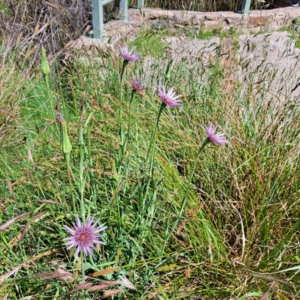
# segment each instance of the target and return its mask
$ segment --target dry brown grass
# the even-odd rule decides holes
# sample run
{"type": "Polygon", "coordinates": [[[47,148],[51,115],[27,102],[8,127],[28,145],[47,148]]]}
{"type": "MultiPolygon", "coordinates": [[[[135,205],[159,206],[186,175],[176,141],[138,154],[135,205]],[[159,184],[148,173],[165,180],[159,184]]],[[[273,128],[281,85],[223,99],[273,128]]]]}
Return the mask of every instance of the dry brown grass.
{"type": "MultiPolygon", "coordinates": [[[[5,4],[5,9],[0,12],[0,39],[5,45],[8,51],[16,50],[22,54],[26,53],[26,58],[30,58],[30,62],[36,62],[39,56],[41,45],[43,45],[48,54],[58,53],[66,44],[82,35],[87,27],[92,24],[92,8],[91,1],[73,0],[51,0],[47,1],[33,0],[26,1],[22,0],[17,1],[9,0],[5,4]]],[[[108,20],[114,17],[113,12],[118,13],[115,9],[117,3],[112,3],[105,6],[105,15],[108,20]]],[[[24,54],[20,57],[24,60],[24,54]]]]}
{"type": "MultiPolygon", "coordinates": [[[[6,13],[0,14],[1,34],[11,49],[15,49],[16,44],[22,52],[27,52],[28,48],[32,48],[39,49],[42,44],[49,52],[54,53],[61,49],[69,40],[76,38],[81,35],[85,27],[89,24],[91,17],[91,6],[90,1],[78,1],[62,0],[47,1],[32,0],[28,1],[19,1],[17,5],[12,1],[8,1],[6,13]]],[[[33,55],[38,51],[33,51],[33,55]]]]}

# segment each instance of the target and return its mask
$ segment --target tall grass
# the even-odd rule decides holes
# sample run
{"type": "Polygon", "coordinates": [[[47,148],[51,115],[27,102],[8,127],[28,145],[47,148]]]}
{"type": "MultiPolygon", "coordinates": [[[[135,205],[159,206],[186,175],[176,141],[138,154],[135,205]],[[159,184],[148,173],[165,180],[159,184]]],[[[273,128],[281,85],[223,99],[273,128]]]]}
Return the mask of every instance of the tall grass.
{"type": "MultiPolygon", "coordinates": [[[[174,9],[176,10],[199,11],[234,11],[236,12],[241,10],[242,2],[237,0],[226,0],[216,1],[212,0],[194,1],[189,1],[175,0],[171,1],[165,0],[145,0],[144,3],[145,7],[150,8],[174,9]]],[[[270,0],[266,3],[262,3],[259,1],[251,1],[251,6],[254,10],[263,7],[263,4],[273,4],[275,0],[270,0]]],[[[137,2],[136,0],[131,0],[130,3],[131,5],[135,6],[137,2]]]]}
{"type": "Polygon", "coordinates": [[[146,44],[137,39],[136,46],[143,56],[142,60],[127,66],[122,86],[120,82],[120,73],[123,63],[117,51],[78,53],[63,68],[57,61],[52,67],[50,91],[38,70],[29,76],[17,77],[24,71],[3,55],[0,84],[4,89],[1,105],[13,106],[16,117],[9,125],[3,118],[0,130],[10,129],[10,134],[1,140],[0,173],[1,199],[0,294],[8,299],[24,299],[28,297],[40,299],[98,299],[102,297],[136,299],[189,299],[193,297],[204,299],[256,299],[267,292],[275,297],[285,296],[295,300],[299,295],[299,148],[299,107],[287,97],[280,105],[263,90],[258,97],[252,87],[254,82],[245,82],[245,90],[237,81],[229,93],[225,91],[225,73],[217,55],[199,63],[186,59],[173,62],[168,85],[173,86],[184,101],[182,109],[166,108],[161,114],[153,146],[155,150],[150,174],[147,155],[155,122],[161,104],[156,88],[162,84],[169,58],[145,56],[165,48],[162,42],[150,40],[146,44]],[[74,251],[67,251],[62,239],[68,235],[63,225],[71,226],[75,215],[93,216],[108,227],[103,236],[106,245],[97,248],[93,256],[88,256],[83,263],[74,256],[74,251]],[[205,147],[196,166],[189,190],[188,182],[201,146],[206,139],[205,126],[211,122],[218,124],[220,131],[224,131],[230,143],[221,148],[211,143],[205,147]],[[65,162],[65,154],[61,150],[61,126],[53,118],[53,103],[65,120],[72,149],[70,153],[70,173],[65,162]],[[130,103],[131,90],[128,84],[134,74],[141,75],[148,88],[130,103]],[[130,117],[130,139],[120,161],[120,125],[126,132],[130,117]],[[126,276],[137,290],[131,290],[117,283],[126,276]],[[186,205],[181,216],[181,206],[187,192],[186,205]],[[81,268],[85,275],[85,285],[80,285],[82,279],[81,268]]]}

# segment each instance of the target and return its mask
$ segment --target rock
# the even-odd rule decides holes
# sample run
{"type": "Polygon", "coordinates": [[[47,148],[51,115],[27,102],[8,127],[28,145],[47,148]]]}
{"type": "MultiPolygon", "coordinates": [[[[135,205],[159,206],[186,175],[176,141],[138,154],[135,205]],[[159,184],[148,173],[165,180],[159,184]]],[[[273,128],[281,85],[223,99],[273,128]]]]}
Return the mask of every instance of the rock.
{"type": "Polygon", "coordinates": [[[211,20],[207,21],[207,20],[203,22],[204,27],[207,29],[216,29],[221,27],[222,26],[222,22],[218,21],[209,21],[211,20]]]}
{"type": "Polygon", "coordinates": [[[267,25],[268,21],[267,17],[263,17],[263,16],[261,17],[250,17],[248,23],[249,26],[260,26],[267,25]]]}
{"type": "Polygon", "coordinates": [[[157,21],[159,22],[152,23],[151,26],[152,29],[159,30],[165,29],[167,27],[167,23],[164,21],[157,21]]]}
{"type": "Polygon", "coordinates": [[[225,21],[228,25],[235,24],[241,22],[242,18],[243,17],[237,16],[228,16],[230,17],[225,17],[225,21]]]}
{"type": "Polygon", "coordinates": [[[209,21],[214,21],[222,19],[222,15],[220,13],[214,12],[205,12],[204,15],[205,15],[205,19],[209,21]]]}

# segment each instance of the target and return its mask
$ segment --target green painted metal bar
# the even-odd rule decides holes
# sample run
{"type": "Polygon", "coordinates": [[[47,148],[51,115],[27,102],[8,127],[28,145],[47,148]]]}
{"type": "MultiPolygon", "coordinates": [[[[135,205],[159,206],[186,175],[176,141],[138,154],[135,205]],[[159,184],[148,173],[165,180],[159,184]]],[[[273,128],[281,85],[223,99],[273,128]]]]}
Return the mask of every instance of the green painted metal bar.
{"type": "Polygon", "coordinates": [[[119,8],[120,10],[120,20],[123,21],[127,22],[128,20],[128,1],[126,0],[120,0],[119,8]]]}
{"type": "Polygon", "coordinates": [[[103,7],[102,2],[101,4],[99,0],[92,0],[92,15],[93,31],[93,35],[94,39],[100,39],[103,37],[104,31],[103,9],[103,7]]]}
{"type": "Polygon", "coordinates": [[[143,9],[144,7],[144,0],[138,0],[137,8],[139,9],[143,9]]]}
{"type": "MultiPolygon", "coordinates": [[[[92,0],[92,13],[93,33],[93,38],[101,40],[104,36],[104,21],[103,6],[115,0],[92,0]]],[[[123,21],[128,21],[128,1],[126,0],[121,0],[120,3],[120,19],[123,21]]]]}
{"type": "Polygon", "coordinates": [[[242,12],[244,15],[249,13],[250,8],[251,0],[243,0],[242,7],[242,12]]]}

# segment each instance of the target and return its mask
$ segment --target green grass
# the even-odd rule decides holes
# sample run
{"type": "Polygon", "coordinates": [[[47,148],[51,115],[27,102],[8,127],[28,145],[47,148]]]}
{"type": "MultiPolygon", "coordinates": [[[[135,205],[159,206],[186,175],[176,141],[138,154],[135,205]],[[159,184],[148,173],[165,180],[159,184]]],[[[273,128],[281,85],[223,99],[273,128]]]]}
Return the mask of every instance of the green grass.
{"type": "Polygon", "coordinates": [[[296,48],[300,48],[300,18],[296,17],[298,18],[295,18],[290,26],[286,27],[283,27],[279,30],[282,31],[286,31],[289,33],[289,37],[295,41],[295,46],[296,48]]]}
{"type": "Polygon", "coordinates": [[[10,15],[9,8],[8,10],[7,3],[6,4],[4,0],[1,0],[0,3],[0,12],[1,12],[5,15],[10,15]]]}
{"type": "Polygon", "coordinates": [[[157,57],[161,54],[165,52],[166,45],[167,44],[162,41],[162,37],[167,36],[170,34],[169,30],[160,30],[156,31],[150,29],[146,30],[143,30],[135,40],[134,43],[135,46],[137,51],[142,52],[146,55],[152,56],[153,57],[157,57]]]}
{"type": "Polygon", "coordinates": [[[216,28],[211,30],[203,29],[198,29],[190,28],[189,26],[181,28],[176,28],[176,31],[170,29],[165,22],[162,20],[154,23],[158,28],[156,29],[150,28],[142,30],[139,35],[136,39],[134,43],[138,51],[143,51],[147,54],[154,56],[158,56],[163,52],[164,52],[167,45],[163,40],[163,37],[167,37],[174,36],[180,37],[184,36],[186,38],[191,39],[208,40],[214,37],[220,37],[221,39],[228,38],[236,38],[240,35],[240,31],[236,28],[232,28],[229,30],[225,30],[221,28],[216,28]],[[161,26],[161,28],[158,27],[161,26]]]}
{"type": "Polygon", "coordinates": [[[2,89],[1,107],[7,112],[1,119],[0,181],[1,199],[0,219],[2,224],[24,213],[29,213],[1,230],[0,259],[0,295],[9,299],[24,299],[31,296],[36,299],[101,299],[107,291],[76,290],[82,279],[81,273],[82,265],[74,256],[74,251],[67,251],[62,239],[69,236],[63,225],[72,226],[76,214],[95,217],[100,223],[109,226],[102,238],[107,243],[84,260],[85,282],[97,285],[104,281],[118,281],[125,275],[137,290],[115,285],[110,288],[123,290],[112,299],[189,299],[196,296],[206,299],[258,299],[269,290],[270,282],[276,283],[270,291],[274,297],[299,297],[299,202],[300,196],[299,149],[299,107],[286,100],[279,107],[274,99],[265,102],[267,95],[263,90],[260,94],[254,93],[252,81],[247,82],[247,93],[242,95],[237,83],[229,94],[223,90],[225,74],[220,61],[216,58],[201,64],[190,65],[189,61],[183,60],[173,65],[169,85],[174,87],[184,101],[183,108],[165,108],[161,116],[154,146],[153,174],[149,173],[149,161],[147,155],[160,103],[156,88],[163,80],[168,60],[162,33],[141,34],[133,43],[143,56],[142,60],[127,66],[123,86],[118,81],[122,63],[118,53],[94,53],[83,63],[75,56],[70,64],[63,69],[58,63],[52,66],[50,97],[40,72],[32,72],[26,77],[11,59],[2,60],[0,82],[2,89]],[[229,145],[218,147],[211,143],[205,147],[196,166],[183,215],[179,217],[181,206],[200,147],[206,138],[205,126],[211,122],[217,124],[229,140],[229,145]],[[68,132],[73,148],[71,153],[72,191],[69,184],[67,168],[60,144],[60,126],[54,119],[54,104],[68,124],[68,132]],[[128,83],[133,74],[140,74],[148,89],[141,95],[136,94],[130,108],[131,93],[128,83]],[[131,113],[131,137],[123,155],[120,151],[120,125],[126,134],[131,113]],[[142,62],[151,56],[155,58],[145,70],[142,62]],[[83,143],[79,144],[80,130],[83,129],[83,143]],[[8,112],[17,117],[9,117],[8,112]]]}

